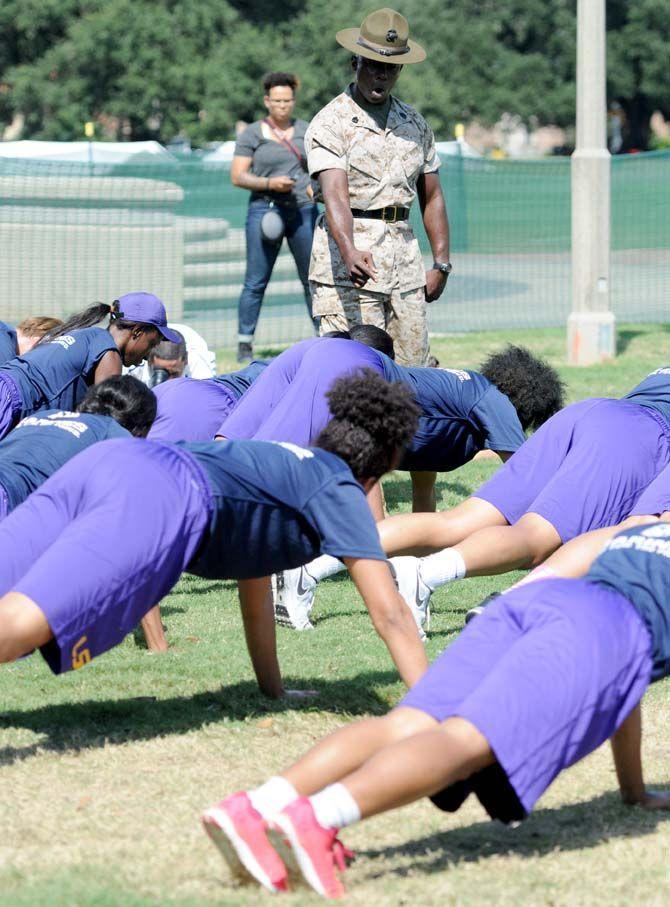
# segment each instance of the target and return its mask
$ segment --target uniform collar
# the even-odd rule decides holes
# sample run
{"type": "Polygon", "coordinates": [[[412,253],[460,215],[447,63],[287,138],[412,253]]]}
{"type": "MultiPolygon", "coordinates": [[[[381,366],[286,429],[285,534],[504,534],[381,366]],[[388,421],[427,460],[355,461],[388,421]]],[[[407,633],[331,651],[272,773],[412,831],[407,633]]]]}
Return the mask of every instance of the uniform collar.
{"type": "MultiPolygon", "coordinates": [[[[380,134],[385,132],[374,119],[369,115],[367,111],[356,103],[353,97],[353,93],[354,83],[350,83],[343,94],[347,97],[352,113],[352,121],[355,125],[362,126],[380,134]]],[[[405,105],[391,94],[391,101],[386,124],[386,131],[392,130],[398,126],[406,123],[408,118],[405,109],[405,105]]]]}

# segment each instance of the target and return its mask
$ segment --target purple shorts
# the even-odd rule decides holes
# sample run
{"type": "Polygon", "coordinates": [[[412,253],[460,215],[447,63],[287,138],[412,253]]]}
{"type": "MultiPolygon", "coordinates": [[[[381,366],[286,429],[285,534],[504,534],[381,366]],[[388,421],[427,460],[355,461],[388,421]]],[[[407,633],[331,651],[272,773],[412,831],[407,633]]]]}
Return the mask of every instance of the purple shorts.
{"type": "Polygon", "coordinates": [[[584,580],[549,579],[519,587],[498,598],[470,623],[399,704],[426,712],[440,722],[457,715],[471,722],[487,739],[498,763],[448,788],[433,798],[436,804],[453,812],[473,791],[492,817],[511,822],[524,817],[558,774],[608,740],[640,700],[650,681],[652,666],[650,633],[633,605],[617,592],[584,580]]]}
{"type": "Polygon", "coordinates": [[[157,415],[148,436],[152,440],[201,442],[213,440],[216,433],[222,422],[235,406],[236,399],[229,389],[221,383],[207,379],[178,378],[164,382],[153,389],[157,400],[157,415]]]}
{"type": "Polygon", "coordinates": [[[13,427],[18,423],[20,414],[22,409],[22,400],[20,390],[14,381],[6,375],[0,374],[0,439],[6,436],[13,427]]]}
{"type": "Polygon", "coordinates": [[[38,605],[55,636],[41,651],[54,674],[77,668],[119,643],[138,623],[145,613],[168,593],[193,558],[210,521],[211,494],[207,480],[196,461],[186,452],[162,443],[120,438],[95,444],[75,456],[0,523],[0,596],[10,591],[23,593],[38,605]]]}
{"type": "Polygon", "coordinates": [[[275,359],[264,371],[240,400],[233,412],[219,429],[219,434],[229,439],[252,439],[290,442],[304,447],[314,442],[331,417],[325,394],[337,378],[355,373],[367,368],[384,375],[381,357],[375,350],[354,341],[328,338],[321,338],[305,342],[297,368],[293,356],[287,356],[289,375],[281,362],[287,354],[293,354],[293,348],[275,359]]]}
{"type": "Polygon", "coordinates": [[[665,467],[641,494],[631,511],[631,515],[660,515],[666,511],[670,510],[670,467],[665,467]]]}
{"type": "Polygon", "coordinates": [[[552,524],[564,542],[590,530],[615,525],[628,516],[643,491],[670,461],[670,430],[661,417],[652,409],[622,400],[590,399],[565,407],[535,432],[493,477],[476,491],[475,497],[488,501],[499,510],[511,525],[528,512],[537,513],[552,524]]]}

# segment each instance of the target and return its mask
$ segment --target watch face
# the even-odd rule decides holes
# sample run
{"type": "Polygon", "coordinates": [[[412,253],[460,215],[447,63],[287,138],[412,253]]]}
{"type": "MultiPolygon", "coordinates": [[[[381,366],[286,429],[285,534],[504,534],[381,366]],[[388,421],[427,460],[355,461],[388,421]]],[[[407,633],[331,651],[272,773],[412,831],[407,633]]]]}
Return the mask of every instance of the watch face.
{"type": "Polygon", "coordinates": [[[435,262],[434,267],[442,273],[448,276],[452,270],[452,263],[439,263],[435,262]]]}

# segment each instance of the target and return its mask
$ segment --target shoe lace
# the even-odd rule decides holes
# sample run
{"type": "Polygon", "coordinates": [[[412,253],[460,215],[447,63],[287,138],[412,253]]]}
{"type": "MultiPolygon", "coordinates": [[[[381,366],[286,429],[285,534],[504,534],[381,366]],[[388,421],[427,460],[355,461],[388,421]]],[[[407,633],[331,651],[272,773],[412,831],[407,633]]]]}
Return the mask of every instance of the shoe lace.
{"type": "Polygon", "coordinates": [[[339,838],[335,838],[332,847],[333,858],[337,867],[340,872],[344,872],[348,866],[354,861],[356,857],[355,852],[346,847],[339,838]]]}

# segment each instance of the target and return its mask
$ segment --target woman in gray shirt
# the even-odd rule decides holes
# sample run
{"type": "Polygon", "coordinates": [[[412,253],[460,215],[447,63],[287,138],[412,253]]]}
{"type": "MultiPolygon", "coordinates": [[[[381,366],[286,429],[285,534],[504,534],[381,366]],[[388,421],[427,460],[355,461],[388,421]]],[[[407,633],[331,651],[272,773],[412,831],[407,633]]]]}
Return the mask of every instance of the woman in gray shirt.
{"type": "Polygon", "coordinates": [[[268,73],[263,79],[264,101],[269,116],[248,126],[237,140],[231,171],[231,179],[234,185],[251,191],[246,224],[247,265],[243,289],[238,304],[238,362],[252,359],[252,343],[263,299],[282,242],[265,239],[261,226],[264,215],[273,208],[283,221],[285,235],[303,285],[308,312],[311,320],[311,300],[308,278],[309,263],[315,222],[318,213],[306,167],[304,136],[308,125],[306,121],[292,118],[298,79],[293,73],[268,73]]]}

